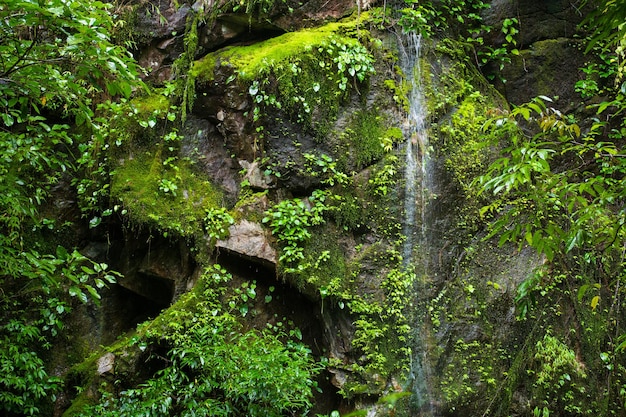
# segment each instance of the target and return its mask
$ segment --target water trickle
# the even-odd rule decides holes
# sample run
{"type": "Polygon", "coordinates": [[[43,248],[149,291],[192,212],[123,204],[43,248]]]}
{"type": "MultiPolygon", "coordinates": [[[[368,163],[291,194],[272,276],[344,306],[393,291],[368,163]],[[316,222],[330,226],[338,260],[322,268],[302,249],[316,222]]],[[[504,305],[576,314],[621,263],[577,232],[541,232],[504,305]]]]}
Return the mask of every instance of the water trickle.
{"type": "Polygon", "coordinates": [[[428,232],[425,218],[426,212],[425,208],[428,202],[428,192],[431,176],[429,172],[429,144],[426,126],[426,107],[424,101],[421,79],[421,70],[419,61],[422,39],[418,34],[412,32],[403,36],[401,44],[401,64],[407,80],[411,87],[409,94],[409,107],[404,124],[405,144],[405,169],[404,234],[406,238],[403,249],[403,257],[406,267],[412,260],[416,244],[425,240],[428,232]],[[420,228],[417,224],[418,207],[421,211],[420,228]]]}
{"type": "MultiPolygon", "coordinates": [[[[420,56],[422,45],[422,37],[415,33],[406,33],[400,39],[401,64],[407,82],[410,86],[409,98],[409,106],[404,125],[405,143],[405,189],[403,234],[406,238],[403,248],[403,260],[405,268],[415,271],[424,277],[424,283],[428,281],[427,277],[429,268],[429,220],[427,216],[432,179],[427,128],[427,114],[421,77],[420,56]]],[[[418,312],[414,326],[413,353],[411,368],[411,382],[414,395],[414,407],[419,416],[432,417],[437,415],[429,385],[430,369],[426,355],[426,332],[423,326],[423,315],[418,312]]]]}

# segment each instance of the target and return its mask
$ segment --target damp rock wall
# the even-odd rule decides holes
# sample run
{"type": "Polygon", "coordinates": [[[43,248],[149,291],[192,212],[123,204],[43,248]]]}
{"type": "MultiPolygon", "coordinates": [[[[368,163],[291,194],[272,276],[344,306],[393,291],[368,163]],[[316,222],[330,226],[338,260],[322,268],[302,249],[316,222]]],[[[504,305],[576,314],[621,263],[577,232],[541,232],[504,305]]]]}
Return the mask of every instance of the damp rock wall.
{"type": "MultiPolygon", "coordinates": [[[[255,298],[236,305],[244,330],[259,331],[288,323],[324,367],[316,380],[322,392],[315,395],[312,412],[367,410],[374,415],[417,415],[531,415],[532,389],[524,372],[538,335],[533,323],[516,320],[515,300],[517,288],[542,261],[528,249],[501,247],[488,235],[487,224],[479,213],[486,200],[469,185],[498,153],[498,146],[486,148],[484,121],[537,94],[558,94],[565,100],[575,100],[570,86],[583,59],[572,38],[580,15],[568,2],[493,2],[484,19],[495,27],[505,18],[519,18],[521,54],[502,70],[477,64],[472,47],[440,35],[427,40],[420,58],[425,99],[432,175],[418,228],[428,229],[430,238],[415,249],[409,268],[403,254],[404,148],[409,86],[399,64],[398,34],[382,4],[356,4],[352,2],[248,2],[258,9],[237,9],[229,2],[176,3],[163,0],[157,3],[134,2],[119,11],[137,29],[119,33],[120,39],[133,40],[136,55],[154,88],[152,95],[130,102],[134,116],[118,120],[119,140],[110,152],[112,170],[111,199],[116,215],[85,236],[84,252],[105,261],[125,275],[104,297],[101,309],[92,308],[70,325],[92,339],[90,343],[72,338],[69,343],[83,346],[59,367],[71,385],[58,402],[59,415],[75,415],[83,404],[97,402],[100,385],[132,387],[151,378],[161,368],[148,358],[167,354],[167,343],[152,334],[147,353],[137,341],[145,332],[194,309],[185,294],[195,294],[206,266],[218,264],[233,277],[226,291],[241,298],[241,289],[254,287],[255,298]],[[423,358],[430,395],[428,408],[411,400],[416,383],[410,364],[416,354],[423,358]],[[563,74],[563,60],[572,71],[563,74]],[[415,343],[416,328],[423,339],[415,343]]],[[[495,47],[502,39],[488,39],[495,47]]]]}

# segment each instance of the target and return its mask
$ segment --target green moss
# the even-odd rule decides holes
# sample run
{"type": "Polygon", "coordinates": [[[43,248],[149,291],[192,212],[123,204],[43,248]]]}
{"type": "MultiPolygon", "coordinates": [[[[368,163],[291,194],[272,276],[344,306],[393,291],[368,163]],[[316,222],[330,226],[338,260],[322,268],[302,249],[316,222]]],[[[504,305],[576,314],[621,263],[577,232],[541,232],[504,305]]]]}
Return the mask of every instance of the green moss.
{"type": "Polygon", "coordinates": [[[484,96],[476,91],[464,97],[446,123],[440,124],[438,128],[439,153],[447,155],[445,163],[447,169],[454,174],[454,178],[464,191],[469,191],[469,186],[473,179],[484,171],[492,153],[488,149],[492,142],[482,130],[482,126],[487,119],[486,109],[494,105],[484,96]]]}
{"type": "Polygon", "coordinates": [[[88,406],[94,405],[98,402],[96,400],[90,397],[85,394],[81,394],[75,398],[70,406],[62,415],[62,417],[71,417],[76,416],[83,415],[84,408],[88,406]]]}
{"type": "Polygon", "coordinates": [[[268,191],[266,190],[259,192],[255,192],[249,187],[242,187],[240,191],[238,200],[233,209],[233,217],[236,222],[245,219],[254,222],[261,223],[264,216],[263,208],[265,204],[263,200],[267,198],[268,191]]]}
{"type": "Polygon", "coordinates": [[[312,233],[312,236],[306,244],[304,248],[305,263],[309,266],[302,277],[306,279],[307,284],[315,287],[325,295],[332,295],[336,296],[349,291],[350,278],[347,268],[344,253],[338,244],[339,236],[338,232],[329,226],[326,226],[317,233],[312,233]]]}
{"type": "Polygon", "coordinates": [[[157,129],[153,128],[164,121],[173,110],[172,104],[169,98],[162,94],[159,90],[155,90],[152,94],[134,98],[129,102],[119,105],[111,112],[104,117],[110,117],[110,127],[107,133],[110,140],[111,147],[109,149],[110,155],[114,157],[124,157],[129,150],[139,145],[143,145],[147,143],[152,143],[158,136],[161,129],[157,129]]]}
{"type": "Polygon", "coordinates": [[[131,103],[138,111],[140,115],[144,115],[149,116],[153,114],[166,114],[169,109],[171,105],[169,100],[166,96],[157,93],[149,95],[140,97],[133,99],[131,103]]]}
{"type": "Polygon", "coordinates": [[[384,155],[383,140],[387,131],[387,127],[379,110],[375,109],[362,110],[355,113],[349,125],[342,134],[348,145],[353,151],[351,156],[354,161],[357,171],[379,160],[384,155]]]}
{"type": "Polygon", "coordinates": [[[272,67],[287,62],[297,56],[307,54],[312,48],[321,44],[324,40],[328,40],[338,28],[337,23],[316,29],[311,29],[288,33],[266,41],[247,46],[229,47],[215,54],[211,54],[197,62],[192,69],[191,75],[195,76],[200,81],[206,80],[205,74],[210,75],[214,67],[217,55],[222,61],[227,61],[237,69],[241,79],[250,81],[256,78],[258,74],[263,72],[272,67]]]}
{"type": "Polygon", "coordinates": [[[148,225],[164,232],[173,232],[187,237],[202,229],[201,221],[206,214],[207,210],[220,207],[222,197],[221,192],[209,182],[197,176],[187,162],[179,162],[174,165],[163,165],[161,153],[158,149],[155,153],[143,152],[124,162],[116,168],[111,187],[111,195],[121,201],[134,223],[148,225]]]}
{"type": "Polygon", "coordinates": [[[264,73],[270,68],[286,63],[296,57],[308,54],[314,48],[328,40],[347,24],[333,23],[314,29],[306,29],[296,32],[292,32],[261,42],[246,46],[229,47],[215,53],[209,54],[200,60],[196,61],[189,73],[199,81],[207,81],[212,80],[214,69],[218,61],[226,62],[235,67],[243,80],[251,81],[257,77],[259,73],[264,73]]]}
{"type": "Polygon", "coordinates": [[[409,111],[409,102],[408,98],[409,88],[410,84],[405,82],[398,85],[395,80],[389,79],[384,81],[385,87],[389,90],[392,95],[393,100],[407,112],[409,111]]]}
{"type": "Polygon", "coordinates": [[[251,112],[258,131],[262,137],[266,126],[280,127],[284,123],[285,113],[292,121],[313,129],[320,141],[326,136],[332,123],[336,119],[340,102],[361,84],[365,85],[368,78],[374,72],[373,58],[360,41],[369,37],[365,32],[359,34],[360,40],[353,36],[358,30],[356,20],[346,20],[341,22],[331,23],[315,29],[304,29],[251,45],[229,47],[208,55],[195,63],[188,75],[200,84],[214,80],[216,66],[231,67],[233,74],[225,82],[237,81],[251,96],[254,107],[251,112]]]}
{"type": "Polygon", "coordinates": [[[344,187],[346,188],[341,190],[341,197],[337,210],[334,210],[331,214],[334,220],[339,227],[345,230],[356,230],[364,226],[365,218],[364,208],[362,198],[357,195],[357,190],[353,187],[344,187]]]}

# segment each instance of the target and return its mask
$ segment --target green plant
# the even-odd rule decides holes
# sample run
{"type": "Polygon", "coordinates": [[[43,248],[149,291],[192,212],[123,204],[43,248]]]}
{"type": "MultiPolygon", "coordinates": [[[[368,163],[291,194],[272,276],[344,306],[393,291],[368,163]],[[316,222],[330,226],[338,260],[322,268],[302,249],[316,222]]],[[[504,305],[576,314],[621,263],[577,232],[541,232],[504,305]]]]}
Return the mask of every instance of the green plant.
{"type": "Polygon", "coordinates": [[[479,0],[448,0],[436,1],[404,0],[406,7],[402,9],[399,21],[400,26],[409,31],[416,31],[427,37],[449,30],[454,29],[458,26],[463,26],[471,31],[477,26],[481,25],[482,19],[479,13],[483,9],[490,7],[489,3],[479,0]]]}
{"type": "MultiPolygon", "coordinates": [[[[500,246],[511,243],[532,248],[545,260],[543,265],[519,286],[516,300],[520,319],[538,316],[537,304],[539,300],[557,315],[566,307],[574,310],[577,322],[583,324],[577,331],[577,338],[589,348],[581,351],[584,361],[596,361],[602,352],[618,356],[625,345],[625,328],[613,319],[623,308],[622,301],[625,263],[623,249],[626,238],[624,227],[622,178],[626,170],[621,149],[625,137],[621,128],[614,128],[612,123],[623,120],[624,96],[619,91],[613,100],[598,104],[597,113],[611,122],[595,121],[586,133],[573,120],[550,106],[550,98],[539,97],[512,110],[509,114],[487,121],[485,127],[509,142],[502,154],[474,184],[482,188],[482,193],[492,193],[496,200],[481,210],[482,215],[491,220],[489,237],[498,237],[500,246]],[[517,128],[518,123],[535,128],[523,131],[517,128]]],[[[567,407],[570,413],[587,414],[622,408],[618,393],[623,384],[603,384],[585,383],[581,373],[575,382],[573,373],[554,370],[551,382],[545,383],[547,377],[538,379],[538,385],[548,396],[546,402],[563,401],[561,408],[567,407]],[[594,402],[591,397],[610,395],[610,401],[594,402]],[[582,389],[589,400],[582,402],[582,389]],[[556,387],[551,392],[547,385],[556,387]]],[[[559,359],[570,358],[575,354],[548,338],[537,348],[561,353],[559,359]]],[[[622,382],[623,374],[614,367],[604,368],[605,378],[622,382]]],[[[548,362],[557,360],[549,357],[548,362]]]]}
{"type": "Polygon", "coordinates": [[[366,78],[375,73],[373,57],[367,49],[356,40],[352,40],[337,38],[331,38],[329,41],[318,48],[319,52],[330,56],[338,71],[339,77],[337,81],[338,87],[341,91],[346,91],[348,87],[348,82],[351,78],[356,81],[363,82],[366,78]]]}
{"type": "Polygon", "coordinates": [[[227,237],[229,233],[229,227],[235,223],[234,218],[229,214],[225,208],[214,208],[206,210],[206,215],[204,219],[204,226],[210,239],[215,240],[223,239],[227,237]]]}
{"type": "Polygon", "coordinates": [[[602,51],[602,47],[598,46],[596,51],[594,47],[595,56],[597,60],[589,63],[584,67],[579,69],[585,74],[585,78],[576,82],[573,89],[580,94],[582,99],[588,99],[597,95],[609,93],[614,87],[613,83],[618,72],[619,66],[618,61],[613,53],[602,51]]]}
{"type": "MultiPolygon", "coordinates": [[[[83,302],[99,299],[98,289],[115,280],[115,274],[108,272],[105,264],[91,262],[75,250],[71,240],[62,242],[66,247],[54,245],[60,231],[46,202],[62,177],[81,177],[81,166],[92,170],[98,178],[107,174],[97,166],[98,152],[105,146],[104,135],[108,125],[97,117],[97,105],[105,94],[114,97],[129,97],[133,90],[145,87],[139,79],[140,69],[126,49],[112,44],[109,37],[114,25],[106,3],[99,2],[54,0],[43,2],[6,0],[0,6],[0,154],[0,254],[0,392],[0,410],[11,415],[46,415],[60,385],[59,379],[49,374],[44,356],[61,330],[73,296],[83,302]],[[81,155],[76,162],[74,155],[81,155]]],[[[103,187],[93,191],[99,196],[103,187]]]]}
{"type": "MultiPolygon", "coordinates": [[[[494,47],[488,46],[484,46],[480,40],[473,43],[478,43],[480,47],[477,52],[477,57],[479,66],[484,66],[491,63],[495,63],[501,72],[505,65],[511,62],[511,55],[519,55],[519,51],[516,46],[517,46],[516,36],[519,32],[518,26],[519,22],[517,18],[507,18],[503,20],[501,31],[504,36],[504,41],[501,45],[494,47]]],[[[495,74],[486,74],[487,78],[491,80],[495,78],[495,74]]],[[[506,80],[500,77],[501,82],[506,82],[506,80]]]]}
{"type": "Polygon", "coordinates": [[[384,165],[378,170],[374,174],[368,181],[373,188],[373,193],[380,197],[385,197],[394,189],[397,179],[398,172],[397,167],[398,160],[397,156],[391,154],[386,156],[384,165]]]}
{"type": "Polygon", "coordinates": [[[349,184],[349,180],[348,176],[337,168],[337,163],[329,156],[325,154],[320,155],[319,157],[310,153],[304,153],[303,156],[306,161],[305,169],[307,174],[314,177],[323,177],[321,183],[328,186],[343,185],[349,184]]]}
{"type": "Polygon", "coordinates": [[[257,285],[255,280],[251,282],[244,282],[239,288],[235,288],[233,295],[228,302],[229,307],[234,310],[238,310],[240,314],[244,317],[250,312],[250,304],[248,303],[253,303],[256,298],[256,289],[257,285]]]}
{"type": "Polygon", "coordinates": [[[177,196],[176,191],[178,187],[175,182],[165,178],[161,178],[159,181],[158,186],[159,190],[165,194],[168,195],[177,196]]]}
{"type": "MultiPolygon", "coordinates": [[[[218,264],[207,268],[193,291],[184,295],[179,302],[154,322],[146,325],[131,342],[147,349],[159,344],[169,347],[165,358],[155,352],[153,360],[160,360],[164,366],[140,385],[124,389],[117,395],[104,391],[97,404],[84,407],[78,415],[91,416],[143,415],[157,416],[275,416],[305,413],[311,406],[312,391],[318,388],[314,379],[324,365],[313,362],[310,350],[299,341],[298,332],[285,333],[282,329],[258,331],[254,330],[244,331],[238,321],[221,302],[232,276],[218,264]]],[[[256,296],[254,282],[242,286],[234,295],[233,305],[240,308],[256,296]]]]}
{"type": "Polygon", "coordinates": [[[272,231],[282,246],[279,260],[287,265],[296,263],[304,258],[302,245],[312,236],[308,229],[313,226],[319,225],[325,222],[323,214],[329,209],[325,202],[327,197],[327,193],[321,190],[315,190],[307,200],[302,200],[297,198],[289,200],[283,200],[266,212],[266,215],[261,222],[268,223],[272,231]]]}
{"type": "Polygon", "coordinates": [[[585,388],[580,384],[587,376],[583,364],[579,362],[574,352],[557,338],[550,334],[546,334],[543,339],[537,342],[534,359],[537,363],[537,369],[534,373],[534,385],[538,390],[538,394],[535,399],[541,401],[542,414],[546,414],[546,410],[564,410],[575,415],[592,414],[586,410],[585,399],[585,388]]]}

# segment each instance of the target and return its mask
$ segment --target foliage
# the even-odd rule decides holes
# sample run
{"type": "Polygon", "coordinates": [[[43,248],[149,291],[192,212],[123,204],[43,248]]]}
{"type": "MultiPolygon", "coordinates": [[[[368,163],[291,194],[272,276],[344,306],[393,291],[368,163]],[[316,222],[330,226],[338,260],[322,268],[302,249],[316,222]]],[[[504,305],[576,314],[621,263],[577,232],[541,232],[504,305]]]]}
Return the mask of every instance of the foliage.
{"type": "MultiPolygon", "coordinates": [[[[328,189],[317,189],[312,192],[310,197],[303,199],[298,198],[282,200],[266,212],[262,222],[268,224],[282,246],[279,260],[289,266],[286,272],[296,272],[291,266],[298,265],[298,269],[302,270],[303,266],[300,262],[304,259],[303,249],[305,244],[311,236],[310,228],[326,223],[324,215],[329,212],[337,211],[337,203],[341,204],[342,197],[328,189]]],[[[321,177],[321,185],[343,187],[350,183],[348,176],[337,168],[336,162],[330,157],[324,154],[317,156],[313,154],[305,153],[304,156],[306,163],[302,170],[312,177],[321,177]]]]}
{"type": "Polygon", "coordinates": [[[453,29],[458,26],[472,29],[476,26],[480,26],[482,19],[479,14],[481,10],[490,7],[488,3],[481,0],[451,0],[433,1],[405,0],[406,8],[402,9],[399,24],[406,30],[416,31],[427,37],[438,34],[447,30],[453,29]]]}
{"type": "MultiPolygon", "coordinates": [[[[546,260],[545,266],[519,286],[517,299],[520,318],[532,313],[536,299],[567,294],[578,312],[576,320],[587,323],[584,331],[578,337],[591,347],[587,354],[609,352],[614,355],[626,346],[616,343],[617,336],[624,334],[624,327],[614,318],[621,314],[624,272],[625,219],[623,213],[624,188],[621,180],[626,169],[620,149],[623,145],[623,96],[621,91],[612,102],[601,103],[596,109],[608,122],[597,120],[586,133],[571,119],[549,106],[551,99],[539,97],[528,103],[515,108],[506,116],[489,120],[484,127],[499,133],[509,141],[503,156],[492,163],[487,172],[474,184],[500,198],[482,209],[482,215],[493,216],[490,236],[498,236],[500,245],[511,242],[531,247],[546,260]],[[594,324],[596,313],[606,317],[599,332],[594,324]]],[[[603,395],[613,396],[619,386],[607,385],[603,395]]],[[[617,370],[607,368],[605,372],[617,380],[621,378],[617,370]]],[[[622,407],[615,402],[605,402],[604,409],[622,407]]]]}
{"type": "Polygon", "coordinates": [[[62,386],[62,380],[47,373],[45,369],[45,365],[38,353],[32,348],[46,338],[41,333],[41,321],[30,325],[21,320],[12,320],[0,327],[1,334],[0,345],[2,352],[0,356],[0,388],[0,404],[5,412],[12,413],[22,413],[26,415],[39,415],[42,410],[40,405],[41,401],[59,391],[62,386]]]}
{"type": "Polygon", "coordinates": [[[130,96],[139,69],[125,49],[110,44],[108,35],[111,31],[112,21],[106,10],[107,5],[101,2],[70,1],[54,0],[43,6],[35,2],[16,0],[10,0],[0,7],[2,39],[0,46],[0,54],[3,58],[0,64],[0,89],[4,111],[3,119],[5,126],[10,127],[15,123],[26,122],[29,114],[37,113],[47,107],[75,117],[78,125],[90,121],[93,115],[92,98],[95,92],[107,93],[112,96],[119,95],[130,96]]]}
{"type": "Polygon", "coordinates": [[[618,68],[615,54],[611,52],[605,51],[598,47],[598,50],[594,49],[593,60],[589,62],[586,66],[579,69],[585,74],[585,78],[576,82],[573,89],[580,94],[582,98],[586,100],[598,95],[610,93],[614,90],[614,83],[618,68]]]}
{"type": "Polygon", "coordinates": [[[399,162],[396,155],[388,155],[385,159],[382,167],[376,171],[368,181],[369,184],[372,188],[373,194],[380,197],[386,197],[394,189],[397,179],[398,172],[397,165],[399,162]]]}
{"type": "Polygon", "coordinates": [[[366,78],[375,73],[372,56],[366,48],[358,42],[353,40],[349,41],[338,38],[331,38],[328,43],[322,45],[317,51],[324,52],[332,58],[332,62],[336,65],[336,73],[341,76],[337,81],[339,90],[346,91],[350,78],[356,81],[363,82],[366,78]]]}
{"type": "Polygon", "coordinates": [[[551,409],[555,411],[563,410],[574,415],[597,415],[588,409],[590,401],[586,396],[585,387],[581,384],[587,377],[583,364],[579,362],[574,352],[557,338],[550,334],[546,334],[543,339],[538,341],[536,345],[536,352],[534,358],[537,363],[537,369],[534,373],[535,380],[534,387],[538,390],[534,400],[541,401],[542,410],[551,409]]]}
{"type": "MultiPolygon", "coordinates": [[[[140,332],[144,332],[144,336],[138,336],[133,341],[143,349],[165,343],[169,349],[165,359],[155,353],[154,359],[162,361],[163,367],[143,384],[123,391],[118,396],[105,392],[97,405],[84,407],[81,415],[94,416],[141,415],[158,416],[280,416],[303,412],[311,407],[312,389],[317,388],[313,379],[322,367],[313,362],[308,348],[280,331],[276,333],[268,330],[243,332],[235,316],[220,302],[231,276],[217,264],[207,268],[196,288],[140,332]]],[[[244,292],[249,295],[251,287],[246,287],[244,292]]]]}
{"type": "MultiPolygon", "coordinates": [[[[593,35],[588,43],[587,52],[591,51],[594,47],[600,43],[615,47],[621,44],[626,35],[626,26],[623,24],[626,19],[626,7],[622,2],[614,0],[600,0],[590,5],[594,6],[592,12],[587,15],[583,24],[588,25],[593,35]]],[[[582,2],[586,5],[590,2],[586,1],[582,2]]]]}
{"type": "MultiPolygon", "coordinates": [[[[504,41],[501,44],[494,47],[483,44],[483,38],[479,36],[470,37],[466,39],[476,45],[477,52],[476,53],[479,66],[483,67],[489,64],[496,64],[499,71],[503,71],[505,64],[511,63],[511,55],[519,55],[519,51],[517,48],[516,36],[519,32],[519,22],[517,18],[505,18],[502,24],[501,31],[504,37],[504,41]]],[[[495,75],[487,72],[486,77],[491,80],[495,79],[495,75]]],[[[505,82],[507,81],[500,76],[500,81],[505,82]]]]}
{"type": "Polygon", "coordinates": [[[332,158],[325,154],[322,154],[318,156],[310,153],[304,153],[303,156],[305,159],[305,169],[306,174],[317,178],[321,177],[321,184],[333,187],[334,185],[343,186],[349,185],[350,181],[349,177],[343,172],[338,169],[337,164],[332,158]]]}
{"type": "Polygon", "coordinates": [[[75,175],[81,168],[94,164],[95,150],[102,146],[105,126],[95,115],[95,107],[104,97],[129,96],[134,88],[140,86],[138,67],[127,52],[108,41],[113,23],[107,12],[107,5],[101,2],[54,0],[43,2],[8,0],[0,4],[0,193],[0,284],[3,290],[0,295],[0,368],[0,409],[11,414],[41,415],[46,413],[43,408],[53,400],[60,381],[47,373],[41,356],[63,327],[63,317],[70,309],[69,299],[76,296],[80,301],[99,300],[98,289],[115,280],[115,274],[106,271],[107,265],[90,261],[76,251],[44,242],[44,231],[51,240],[61,227],[41,213],[48,212],[47,199],[61,178],[75,175]],[[75,162],[73,156],[77,150],[84,155],[75,162]],[[68,127],[73,121],[81,131],[68,127]]]}
{"type": "MultiPolygon", "coordinates": [[[[384,294],[384,301],[374,300],[367,296],[352,295],[348,299],[348,306],[351,312],[357,316],[354,322],[355,328],[355,334],[352,344],[364,356],[358,365],[353,366],[352,371],[359,371],[365,378],[365,383],[354,382],[344,387],[344,395],[349,396],[380,390],[388,377],[408,371],[410,357],[412,353],[410,340],[411,336],[412,326],[409,321],[409,311],[413,304],[406,302],[416,278],[415,274],[399,267],[387,270],[380,284],[384,294]]],[[[399,254],[391,250],[383,255],[389,257],[391,265],[400,261],[399,254]]]]}
{"type": "MultiPolygon", "coordinates": [[[[516,38],[519,32],[519,20],[513,16],[505,18],[500,29],[502,40],[498,45],[487,45],[485,41],[485,35],[491,33],[495,28],[484,25],[480,12],[484,9],[489,8],[490,4],[481,0],[456,0],[432,1],[426,2],[414,0],[404,0],[408,7],[402,10],[402,14],[399,20],[399,25],[406,30],[416,31],[426,37],[440,34],[446,32],[448,38],[454,38],[465,42],[472,47],[476,65],[480,68],[486,67],[490,70],[484,74],[490,80],[496,79],[495,69],[487,67],[495,65],[500,72],[506,64],[511,63],[511,55],[519,55],[516,38]]],[[[499,78],[501,82],[506,82],[504,78],[499,78]]]]}
{"type": "Polygon", "coordinates": [[[614,0],[602,0],[595,2],[584,1],[583,6],[587,5],[591,7],[591,12],[587,14],[581,25],[585,27],[591,34],[586,50],[587,54],[599,48],[603,54],[615,54],[619,59],[616,71],[616,83],[622,82],[626,70],[626,66],[624,58],[626,57],[626,26],[624,22],[626,18],[626,7],[622,2],[614,0]]]}
{"type": "Polygon", "coordinates": [[[204,221],[205,228],[210,239],[214,239],[216,240],[223,239],[228,236],[229,231],[228,230],[229,226],[234,225],[234,218],[223,208],[216,209],[214,208],[206,209],[206,215],[204,221]]]}
{"type": "Polygon", "coordinates": [[[305,200],[297,198],[282,201],[277,204],[268,211],[262,221],[269,224],[273,234],[275,235],[282,246],[281,253],[279,260],[287,265],[295,263],[304,258],[302,244],[311,237],[310,227],[325,223],[323,213],[329,209],[325,202],[328,194],[321,190],[315,190],[310,197],[305,200]]]}

